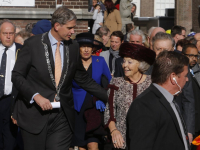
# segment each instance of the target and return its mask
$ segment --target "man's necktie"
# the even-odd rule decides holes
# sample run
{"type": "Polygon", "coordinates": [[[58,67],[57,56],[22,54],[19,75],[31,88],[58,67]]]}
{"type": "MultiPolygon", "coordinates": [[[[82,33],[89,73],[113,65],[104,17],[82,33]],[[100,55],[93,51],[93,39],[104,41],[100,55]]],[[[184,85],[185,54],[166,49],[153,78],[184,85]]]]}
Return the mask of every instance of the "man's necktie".
{"type": "Polygon", "coordinates": [[[178,105],[174,99],[173,102],[178,113],[181,120],[181,121],[183,128],[186,138],[188,149],[189,150],[190,150],[190,146],[189,141],[187,128],[184,120],[182,116],[178,105]]]}
{"type": "Polygon", "coordinates": [[[6,64],[7,56],[6,52],[8,49],[8,47],[6,47],[3,54],[2,55],[1,63],[0,74],[0,99],[4,94],[5,82],[6,68],[6,64]]]}
{"type": "Polygon", "coordinates": [[[57,42],[57,46],[55,54],[55,76],[56,88],[59,84],[59,82],[61,77],[62,69],[62,65],[60,51],[60,42],[57,42]]]}

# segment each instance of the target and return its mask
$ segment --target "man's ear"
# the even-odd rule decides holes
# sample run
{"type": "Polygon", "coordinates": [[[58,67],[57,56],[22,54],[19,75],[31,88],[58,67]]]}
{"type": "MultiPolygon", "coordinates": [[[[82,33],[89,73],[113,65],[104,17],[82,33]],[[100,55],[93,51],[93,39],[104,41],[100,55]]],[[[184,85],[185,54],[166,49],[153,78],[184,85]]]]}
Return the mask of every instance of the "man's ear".
{"type": "Polygon", "coordinates": [[[169,77],[170,80],[173,85],[177,84],[176,83],[174,78],[176,77],[175,73],[171,73],[169,77]]]}
{"type": "Polygon", "coordinates": [[[54,28],[57,32],[60,27],[61,26],[60,23],[56,22],[54,25],[54,28]]]}
{"type": "Polygon", "coordinates": [[[121,42],[124,43],[124,40],[121,42]]]}

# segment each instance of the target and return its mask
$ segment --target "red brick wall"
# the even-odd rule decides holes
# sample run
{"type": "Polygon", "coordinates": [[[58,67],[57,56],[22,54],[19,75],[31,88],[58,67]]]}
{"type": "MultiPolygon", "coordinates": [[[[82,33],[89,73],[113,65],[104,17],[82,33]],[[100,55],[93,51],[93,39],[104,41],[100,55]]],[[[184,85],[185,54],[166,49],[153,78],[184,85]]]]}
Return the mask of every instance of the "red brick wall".
{"type": "Polygon", "coordinates": [[[35,0],[35,8],[55,8],[56,7],[56,3],[55,0],[35,0]]]}
{"type": "Polygon", "coordinates": [[[71,9],[88,9],[88,0],[63,0],[63,5],[66,6],[71,9]]]}
{"type": "MultiPolygon", "coordinates": [[[[88,0],[62,0],[63,5],[66,6],[71,9],[88,9],[88,0]]],[[[15,7],[16,8],[56,8],[56,0],[35,0],[35,7],[15,7]]],[[[0,6],[0,8],[14,8],[14,7],[10,7],[0,6]]]]}

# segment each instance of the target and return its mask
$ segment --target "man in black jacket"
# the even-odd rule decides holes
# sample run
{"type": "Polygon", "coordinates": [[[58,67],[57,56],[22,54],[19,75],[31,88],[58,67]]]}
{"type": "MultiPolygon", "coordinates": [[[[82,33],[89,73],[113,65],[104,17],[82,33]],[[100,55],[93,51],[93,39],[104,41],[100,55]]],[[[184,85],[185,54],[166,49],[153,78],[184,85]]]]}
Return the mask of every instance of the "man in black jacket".
{"type": "Polygon", "coordinates": [[[51,22],[52,24],[52,29],[47,33],[46,33],[32,37],[26,41],[18,56],[16,64],[13,71],[12,78],[13,83],[21,95],[15,105],[13,116],[17,123],[20,127],[24,143],[24,150],[42,150],[46,149],[53,150],[65,150],[69,148],[73,132],[74,122],[74,111],[72,89],[72,80],[74,79],[78,85],[95,96],[105,102],[107,101],[107,95],[105,90],[100,87],[97,83],[89,77],[82,64],[79,54],[79,45],[74,41],[70,39],[71,35],[74,33],[74,29],[76,25],[76,16],[72,11],[64,7],[60,7],[53,13],[51,22]],[[52,108],[52,101],[56,104],[60,103],[60,108],[52,108]]]}
{"type": "MultiPolygon", "coordinates": [[[[191,143],[193,139],[195,119],[195,113],[194,102],[194,98],[192,84],[189,74],[188,75],[189,81],[186,83],[182,91],[183,91],[182,93],[177,96],[175,100],[179,106],[184,119],[185,119],[186,125],[187,126],[190,143],[191,143]]],[[[175,43],[172,37],[168,34],[160,32],[158,32],[153,38],[152,42],[153,46],[153,50],[155,51],[157,55],[164,50],[171,51],[173,51],[173,46],[174,48],[175,43]]],[[[151,66],[147,71],[145,74],[151,75],[153,68],[153,66],[151,66]]]]}
{"type": "Polygon", "coordinates": [[[190,147],[187,134],[188,132],[178,106],[174,100],[174,96],[180,93],[185,84],[188,80],[187,76],[188,70],[188,66],[189,62],[188,58],[178,53],[170,51],[162,51],[158,56],[154,66],[151,78],[152,78],[152,84],[140,95],[135,99],[131,105],[127,115],[127,143],[128,149],[133,150],[172,150],[189,150],[190,147]]]}
{"type": "MultiPolygon", "coordinates": [[[[195,131],[194,138],[200,135],[200,91],[200,68],[198,63],[197,62],[198,58],[199,59],[198,51],[197,47],[193,44],[188,44],[183,47],[182,53],[189,58],[189,68],[190,74],[189,72],[190,79],[192,83],[193,93],[194,93],[195,105],[195,131]]],[[[193,147],[195,149],[196,149],[194,145],[193,147]]]]}

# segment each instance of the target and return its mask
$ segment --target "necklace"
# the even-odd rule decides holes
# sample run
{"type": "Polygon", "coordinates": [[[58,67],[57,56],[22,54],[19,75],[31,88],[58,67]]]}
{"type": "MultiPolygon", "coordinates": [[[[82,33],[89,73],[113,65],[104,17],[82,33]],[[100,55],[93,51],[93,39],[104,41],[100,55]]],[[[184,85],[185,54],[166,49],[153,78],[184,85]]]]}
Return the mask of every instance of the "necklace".
{"type": "Polygon", "coordinates": [[[139,80],[135,83],[128,78],[129,82],[132,84],[136,84],[140,82],[143,76],[143,74],[142,74],[139,80]]]}
{"type": "Polygon", "coordinates": [[[87,70],[92,62],[92,60],[91,58],[88,62],[90,63],[86,63],[87,61],[84,61],[82,60],[84,68],[86,69],[84,70],[87,70]],[[85,62],[85,63],[84,63],[84,62],[85,62]]]}
{"type": "Polygon", "coordinates": [[[132,85],[133,83],[133,102],[135,98],[136,98],[137,94],[137,82],[138,84],[141,80],[143,76],[143,74],[142,74],[139,80],[135,83],[128,78],[129,81],[132,85]]]}

